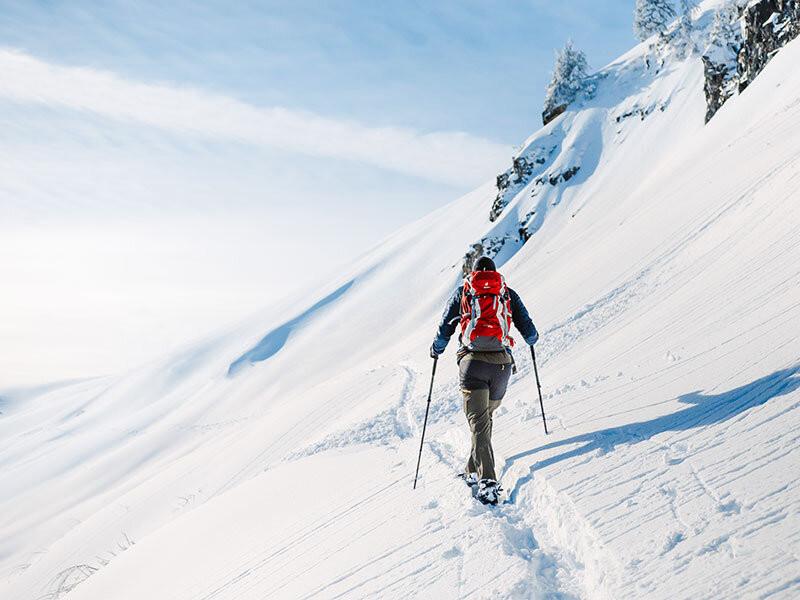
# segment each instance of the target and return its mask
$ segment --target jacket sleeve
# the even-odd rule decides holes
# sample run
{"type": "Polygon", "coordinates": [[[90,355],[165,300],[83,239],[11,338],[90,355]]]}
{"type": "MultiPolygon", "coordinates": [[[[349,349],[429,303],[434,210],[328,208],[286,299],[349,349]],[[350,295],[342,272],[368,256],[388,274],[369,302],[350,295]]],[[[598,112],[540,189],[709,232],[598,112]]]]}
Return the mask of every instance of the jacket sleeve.
{"type": "Polygon", "coordinates": [[[509,292],[511,303],[512,317],[515,327],[519,330],[527,344],[532,346],[537,342],[539,335],[529,314],[519,295],[514,290],[509,288],[509,292]]]}
{"type": "Polygon", "coordinates": [[[435,339],[432,346],[432,350],[439,354],[443,353],[460,320],[462,287],[458,287],[450,297],[441,318],[435,339]]]}

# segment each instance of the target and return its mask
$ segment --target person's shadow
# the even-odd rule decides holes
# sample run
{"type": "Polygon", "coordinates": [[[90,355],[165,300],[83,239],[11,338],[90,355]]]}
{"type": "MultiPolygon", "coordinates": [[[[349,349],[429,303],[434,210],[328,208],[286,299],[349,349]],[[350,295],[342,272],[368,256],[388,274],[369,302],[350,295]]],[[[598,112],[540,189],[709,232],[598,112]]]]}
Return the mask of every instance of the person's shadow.
{"type": "Polygon", "coordinates": [[[535,470],[595,451],[612,452],[618,444],[635,444],[665,432],[687,430],[703,426],[724,422],[750,408],[764,404],[773,398],[790,393],[800,388],[800,364],[778,371],[735,389],[715,395],[705,395],[697,391],[680,396],[678,400],[690,406],[669,414],[652,419],[604,429],[559,440],[507,457],[504,471],[508,470],[514,462],[534,454],[562,446],[581,444],[577,447],[536,462],[530,468],[530,472],[516,482],[510,496],[510,501],[514,502],[521,486],[530,481],[535,470]]]}

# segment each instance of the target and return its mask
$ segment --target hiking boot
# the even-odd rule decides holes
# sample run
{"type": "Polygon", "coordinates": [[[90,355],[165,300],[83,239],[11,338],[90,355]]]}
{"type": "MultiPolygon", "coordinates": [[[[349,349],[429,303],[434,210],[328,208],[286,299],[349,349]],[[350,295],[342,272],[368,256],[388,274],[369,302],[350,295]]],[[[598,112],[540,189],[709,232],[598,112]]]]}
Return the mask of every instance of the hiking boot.
{"type": "Polygon", "coordinates": [[[503,489],[497,481],[490,479],[481,479],[478,485],[478,489],[475,497],[484,504],[495,505],[498,503],[503,489]]]}

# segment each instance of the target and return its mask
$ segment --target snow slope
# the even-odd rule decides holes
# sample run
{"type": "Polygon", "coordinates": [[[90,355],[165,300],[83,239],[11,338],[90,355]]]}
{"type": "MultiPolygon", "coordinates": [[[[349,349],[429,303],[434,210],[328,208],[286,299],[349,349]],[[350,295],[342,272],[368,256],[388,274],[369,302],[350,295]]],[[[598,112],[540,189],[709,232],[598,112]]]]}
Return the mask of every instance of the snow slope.
{"type": "Polygon", "coordinates": [[[569,110],[529,139],[520,153],[549,148],[540,173],[548,176],[581,167],[567,182],[519,184],[495,223],[486,219],[497,190],[488,184],[391,237],[318,292],[245,323],[238,329],[122,376],[0,395],[0,597],[25,599],[224,598],[542,598],[790,598],[800,593],[800,432],[800,207],[795,197],[800,178],[800,39],[781,51],[743,95],[728,102],[706,127],[700,61],[668,61],[660,71],[645,69],[641,46],[603,70],[595,96],[569,110]],[[519,368],[495,423],[495,445],[511,502],[495,509],[479,506],[453,477],[464,461],[469,439],[459,401],[453,345],[439,362],[418,490],[411,489],[431,366],[427,351],[445,298],[460,280],[462,254],[478,239],[512,233],[525,220],[532,237],[523,245],[508,237],[499,256],[507,279],[527,303],[542,334],[537,350],[551,435],[544,437],[529,357],[523,347],[514,352],[519,368]]]}

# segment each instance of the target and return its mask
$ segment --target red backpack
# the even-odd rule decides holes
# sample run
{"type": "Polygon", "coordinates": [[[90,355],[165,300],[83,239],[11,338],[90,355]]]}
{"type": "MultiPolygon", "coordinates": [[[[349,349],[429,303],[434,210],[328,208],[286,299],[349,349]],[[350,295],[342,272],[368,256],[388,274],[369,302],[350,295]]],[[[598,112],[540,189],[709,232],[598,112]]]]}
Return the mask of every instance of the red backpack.
{"type": "Polygon", "coordinates": [[[464,281],[461,303],[461,343],[470,351],[500,351],[515,344],[509,333],[512,320],[510,297],[503,276],[495,271],[474,271],[464,281]]]}

